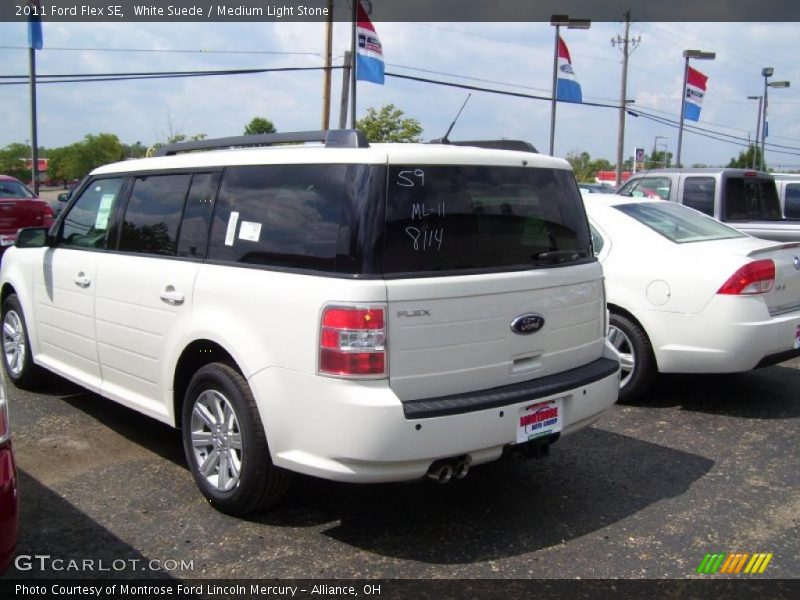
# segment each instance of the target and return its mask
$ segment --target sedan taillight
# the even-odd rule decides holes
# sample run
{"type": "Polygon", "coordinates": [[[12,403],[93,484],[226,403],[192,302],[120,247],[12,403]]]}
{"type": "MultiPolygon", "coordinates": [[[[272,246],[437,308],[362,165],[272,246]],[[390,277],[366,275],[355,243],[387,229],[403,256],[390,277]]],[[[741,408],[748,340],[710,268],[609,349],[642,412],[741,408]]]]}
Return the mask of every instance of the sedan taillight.
{"type": "Polygon", "coordinates": [[[769,259],[765,259],[752,262],[745,265],[736,271],[720,288],[717,293],[728,295],[749,295],[765,293],[771,291],[775,278],[775,265],[773,261],[769,259]]]}

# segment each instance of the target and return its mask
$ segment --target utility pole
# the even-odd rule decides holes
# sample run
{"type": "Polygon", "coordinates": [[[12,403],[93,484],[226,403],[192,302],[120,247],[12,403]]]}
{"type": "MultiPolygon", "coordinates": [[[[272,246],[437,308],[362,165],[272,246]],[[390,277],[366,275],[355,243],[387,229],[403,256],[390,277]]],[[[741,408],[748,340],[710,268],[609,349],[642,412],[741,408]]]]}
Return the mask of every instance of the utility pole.
{"type": "Polygon", "coordinates": [[[352,55],[350,51],[345,51],[344,59],[344,63],[341,96],[340,112],[339,125],[339,129],[344,129],[347,127],[347,123],[349,96],[350,76],[352,59],[352,55]]]}
{"type": "Polygon", "coordinates": [[[616,186],[621,185],[622,181],[623,156],[624,152],[625,119],[627,100],[627,76],[629,56],[642,40],[640,35],[637,39],[631,39],[629,36],[631,13],[630,9],[625,12],[625,22],[624,37],[617,36],[611,40],[612,46],[618,45],[623,55],[623,64],[620,95],[619,120],[618,132],[616,166],[616,186]]]}
{"type": "Polygon", "coordinates": [[[333,0],[328,0],[327,4],[328,12],[328,18],[326,23],[325,36],[325,65],[323,87],[322,130],[328,130],[330,122],[331,88],[332,64],[332,48],[333,26],[333,0]]]}

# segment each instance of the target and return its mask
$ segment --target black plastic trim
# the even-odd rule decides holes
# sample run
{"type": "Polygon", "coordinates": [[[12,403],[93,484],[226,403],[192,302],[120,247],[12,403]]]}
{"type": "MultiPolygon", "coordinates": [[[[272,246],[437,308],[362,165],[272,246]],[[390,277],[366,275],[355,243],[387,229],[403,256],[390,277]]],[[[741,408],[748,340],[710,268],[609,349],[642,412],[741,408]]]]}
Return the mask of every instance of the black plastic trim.
{"type": "Polygon", "coordinates": [[[559,373],[528,381],[465,394],[457,394],[432,398],[402,401],[404,413],[407,419],[422,419],[460,414],[505,406],[524,401],[528,401],[564,392],[585,386],[610,376],[619,370],[619,362],[612,359],[600,358],[583,366],[559,373]]]}
{"type": "Polygon", "coordinates": [[[771,366],[800,356],[800,349],[793,349],[769,355],[762,358],[755,368],[761,368],[771,366]]]}

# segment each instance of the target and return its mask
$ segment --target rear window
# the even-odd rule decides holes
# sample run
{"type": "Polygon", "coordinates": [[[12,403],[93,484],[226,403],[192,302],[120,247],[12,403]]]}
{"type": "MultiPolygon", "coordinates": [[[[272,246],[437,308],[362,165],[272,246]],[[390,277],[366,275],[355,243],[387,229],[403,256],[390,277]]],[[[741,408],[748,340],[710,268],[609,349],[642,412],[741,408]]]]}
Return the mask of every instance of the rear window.
{"type": "Polygon", "coordinates": [[[386,274],[521,269],[593,259],[588,226],[581,198],[571,171],[557,169],[475,166],[393,166],[389,169],[382,271],[386,274]]]}
{"type": "Polygon", "coordinates": [[[632,218],[675,243],[685,243],[745,237],[742,233],[716,220],[677,204],[666,202],[648,202],[616,205],[616,209],[632,218]]]}
{"type": "Polygon", "coordinates": [[[723,220],[728,221],[752,221],[781,220],[782,216],[774,180],[770,179],[733,177],[728,177],[725,181],[725,203],[724,210],[725,214],[723,220]]]}
{"type": "Polygon", "coordinates": [[[0,181],[0,198],[32,198],[36,196],[25,186],[22,183],[14,181],[0,181]]]}

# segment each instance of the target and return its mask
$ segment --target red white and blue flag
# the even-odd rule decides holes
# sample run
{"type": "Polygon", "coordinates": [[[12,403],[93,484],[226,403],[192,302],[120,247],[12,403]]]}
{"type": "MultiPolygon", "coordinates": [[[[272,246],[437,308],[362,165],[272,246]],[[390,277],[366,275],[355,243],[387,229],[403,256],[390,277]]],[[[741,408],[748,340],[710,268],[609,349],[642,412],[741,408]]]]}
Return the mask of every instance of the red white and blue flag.
{"type": "Polygon", "coordinates": [[[685,91],[685,99],[684,118],[688,120],[699,121],[699,118],[702,104],[706,91],[706,86],[708,77],[692,67],[688,67],[687,79],[687,83],[685,91]]]}
{"type": "Polygon", "coordinates": [[[582,98],[581,87],[576,78],[572,66],[570,54],[568,49],[562,38],[559,35],[558,44],[557,79],[556,98],[559,101],[582,103],[582,98]]]}
{"type": "Polygon", "coordinates": [[[381,42],[369,17],[360,0],[358,0],[357,13],[357,22],[356,75],[357,79],[384,85],[384,62],[381,42]]]}

